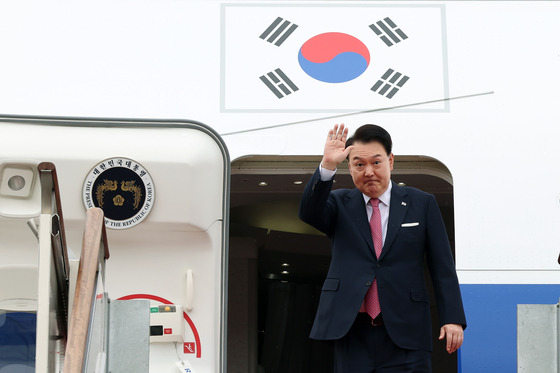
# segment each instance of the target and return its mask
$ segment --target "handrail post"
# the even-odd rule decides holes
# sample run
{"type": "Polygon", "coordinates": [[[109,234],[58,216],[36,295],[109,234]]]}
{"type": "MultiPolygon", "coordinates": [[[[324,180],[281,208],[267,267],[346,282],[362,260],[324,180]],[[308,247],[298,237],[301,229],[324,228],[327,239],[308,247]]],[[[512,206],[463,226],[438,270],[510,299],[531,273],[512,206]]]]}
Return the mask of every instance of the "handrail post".
{"type": "Polygon", "coordinates": [[[39,240],[38,298],[37,321],[37,331],[36,364],[38,372],[52,372],[56,365],[57,353],[64,353],[63,348],[67,340],[68,316],[68,273],[69,265],[58,181],[54,164],[49,162],[42,162],[37,167],[41,189],[41,210],[38,236],[39,240]]]}

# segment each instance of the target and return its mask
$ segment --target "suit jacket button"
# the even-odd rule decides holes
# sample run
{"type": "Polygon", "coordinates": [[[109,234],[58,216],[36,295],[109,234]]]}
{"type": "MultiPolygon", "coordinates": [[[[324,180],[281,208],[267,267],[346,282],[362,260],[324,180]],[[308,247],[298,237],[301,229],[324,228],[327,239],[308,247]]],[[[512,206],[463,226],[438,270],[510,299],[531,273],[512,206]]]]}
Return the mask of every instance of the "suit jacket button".
{"type": "Polygon", "coordinates": [[[368,282],[365,283],[366,286],[371,286],[372,283],[368,281],[368,282]]]}
{"type": "Polygon", "coordinates": [[[377,268],[381,267],[381,265],[382,264],[378,263],[376,265],[377,268]]]}

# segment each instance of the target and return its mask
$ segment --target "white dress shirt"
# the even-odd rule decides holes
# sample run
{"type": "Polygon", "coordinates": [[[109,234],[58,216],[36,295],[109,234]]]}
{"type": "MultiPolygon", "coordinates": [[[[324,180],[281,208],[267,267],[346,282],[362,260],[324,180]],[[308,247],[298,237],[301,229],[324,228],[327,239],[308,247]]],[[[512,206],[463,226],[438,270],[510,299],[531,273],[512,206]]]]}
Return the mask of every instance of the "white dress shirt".
{"type": "MultiPolygon", "coordinates": [[[[392,187],[392,183],[390,182],[387,189],[379,198],[379,207],[381,216],[382,234],[382,240],[384,245],[387,232],[391,194],[392,187]]],[[[324,169],[320,164],[319,170],[322,181],[328,181],[332,179],[336,173],[337,169],[333,170],[324,169]]],[[[371,198],[362,193],[369,222],[373,213],[373,206],[368,202],[371,198]]]]}

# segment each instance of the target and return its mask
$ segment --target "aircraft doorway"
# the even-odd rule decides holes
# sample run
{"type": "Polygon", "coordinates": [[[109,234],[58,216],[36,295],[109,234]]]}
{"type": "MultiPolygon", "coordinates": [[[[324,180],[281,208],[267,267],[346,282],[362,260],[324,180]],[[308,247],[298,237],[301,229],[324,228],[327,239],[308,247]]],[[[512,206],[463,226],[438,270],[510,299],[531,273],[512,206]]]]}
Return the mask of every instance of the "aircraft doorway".
{"type": "MultiPolygon", "coordinates": [[[[330,343],[310,340],[308,337],[316,310],[321,287],[326,275],[330,261],[330,242],[324,235],[299,220],[298,215],[299,201],[305,185],[320,162],[321,156],[252,156],[233,161],[231,169],[230,247],[229,257],[227,373],[275,373],[279,372],[302,373],[333,372],[332,349],[330,343]]],[[[442,163],[432,158],[420,156],[396,156],[392,180],[416,187],[435,195],[445,221],[452,247],[454,252],[453,191],[451,173],[442,163]]],[[[457,372],[457,355],[448,356],[442,343],[436,339],[439,333],[435,304],[431,293],[434,341],[433,373],[457,372]]],[[[334,188],[353,188],[352,180],[345,166],[340,166],[334,188]]]]}

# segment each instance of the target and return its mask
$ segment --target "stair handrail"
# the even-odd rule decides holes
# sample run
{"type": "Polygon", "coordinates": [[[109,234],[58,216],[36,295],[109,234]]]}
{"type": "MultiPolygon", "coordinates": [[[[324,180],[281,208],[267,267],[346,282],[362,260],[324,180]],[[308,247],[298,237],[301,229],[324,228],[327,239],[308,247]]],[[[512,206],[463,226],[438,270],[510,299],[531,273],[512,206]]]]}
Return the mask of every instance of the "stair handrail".
{"type": "Polygon", "coordinates": [[[96,296],[96,286],[99,270],[104,271],[105,260],[109,258],[109,253],[107,244],[103,210],[99,208],[89,208],[86,213],[86,224],[83,239],[75,293],[70,321],[63,373],[82,373],[85,361],[89,328],[92,318],[92,311],[96,296]]]}

